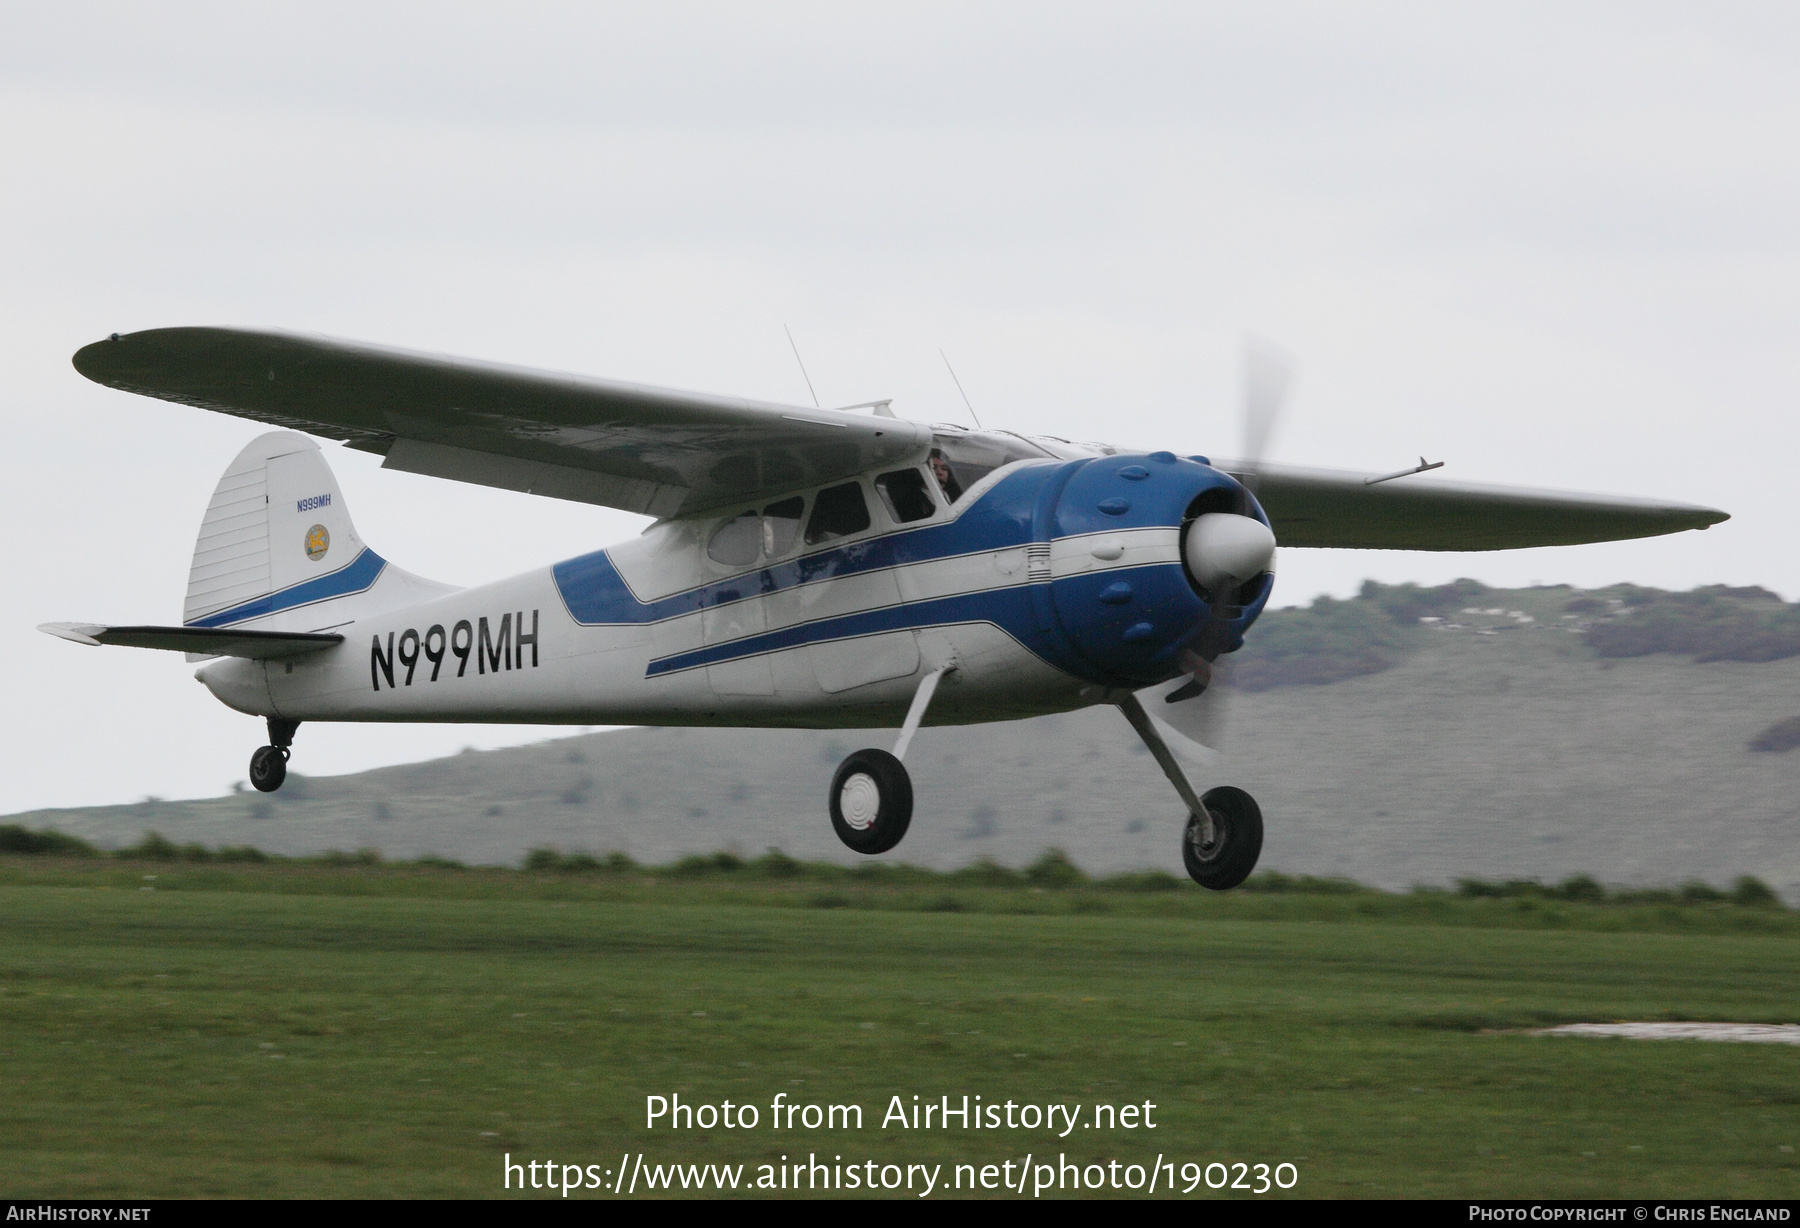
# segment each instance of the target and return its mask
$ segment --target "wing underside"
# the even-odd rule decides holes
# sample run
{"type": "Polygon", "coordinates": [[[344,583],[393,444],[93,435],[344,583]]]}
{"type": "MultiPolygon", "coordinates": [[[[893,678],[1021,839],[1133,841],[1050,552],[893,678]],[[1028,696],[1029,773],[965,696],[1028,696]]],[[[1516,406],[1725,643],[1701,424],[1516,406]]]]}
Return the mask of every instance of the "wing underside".
{"type": "MultiPolygon", "coordinates": [[[[922,458],[933,440],[929,427],[903,420],[774,404],[523,369],[295,334],[214,328],[174,328],[119,335],[78,350],[73,363],[84,376],[107,386],[327,437],[381,455],[389,468],[667,517],[693,515],[922,458]]],[[[1284,546],[1439,551],[1480,551],[1629,539],[1704,527],[1728,519],[1724,512],[1684,503],[1448,482],[1423,476],[1369,484],[1369,474],[1266,465],[1256,472],[1219,462],[1254,488],[1284,546]]]]}
{"type": "Polygon", "coordinates": [[[1369,484],[1370,475],[1346,471],[1265,465],[1256,473],[1221,461],[1221,465],[1253,487],[1282,546],[1430,551],[1479,551],[1578,544],[1647,537],[1691,529],[1703,529],[1729,518],[1723,511],[1685,503],[1444,481],[1423,476],[1369,484]]]}
{"type": "Polygon", "coordinates": [[[303,335],[215,328],[172,328],[133,333],[86,346],[73,357],[78,372],[106,386],[323,436],[384,456],[385,467],[667,517],[693,514],[922,457],[931,435],[925,427],[896,419],[774,404],[503,366],[303,335]]]}

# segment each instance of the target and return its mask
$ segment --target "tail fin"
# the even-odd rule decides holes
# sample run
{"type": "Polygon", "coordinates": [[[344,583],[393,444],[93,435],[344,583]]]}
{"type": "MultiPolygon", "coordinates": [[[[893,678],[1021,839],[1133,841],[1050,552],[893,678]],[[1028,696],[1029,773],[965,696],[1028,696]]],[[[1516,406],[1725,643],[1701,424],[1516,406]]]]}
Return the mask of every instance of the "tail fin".
{"type": "Polygon", "coordinates": [[[309,632],[341,625],[364,615],[455,590],[402,572],[365,545],[352,524],[342,493],[316,442],[292,431],[265,433],[244,448],[222,476],[202,521],[191,569],[182,623],[190,627],[309,632]]]}

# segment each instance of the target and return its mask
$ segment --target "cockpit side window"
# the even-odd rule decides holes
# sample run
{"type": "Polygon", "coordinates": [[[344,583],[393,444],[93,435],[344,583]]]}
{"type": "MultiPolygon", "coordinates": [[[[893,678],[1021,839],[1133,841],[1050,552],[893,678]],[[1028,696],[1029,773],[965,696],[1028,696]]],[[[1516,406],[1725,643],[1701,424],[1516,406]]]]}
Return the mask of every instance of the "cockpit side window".
{"type": "Polygon", "coordinates": [[[805,508],[805,497],[793,496],[765,507],[759,515],[755,509],[748,510],[728,520],[714,531],[707,548],[708,556],[716,562],[729,566],[742,567],[755,565],[759,559],[774,560],[790,551],[796,542],[805,508]]]}
{"type": "Polygon", "coordinates": [[[815,499],[813,511],[806,528],[805,541],[808,546],[861,532],[870,526],[871,520],[861,485],[853,482],[821,490],[815,499]]]}
{"type": "Polygon", "coordinates": [[[716,562],[731,566],[747,566],[756,563],[763,531],[761,518],[752,510],[744,512],[721,525],[714,533],[707,547],[708,556],[716,562]]]}
{"type": "Polygon", "coordinates": [[[796,496],[770,505],[763,510],[763,550],[766,558],[775,559],[786,553],[794,544],[799,532],[804,505],[803,497],[796,496]]]}
{"type": "Polygon", "coordinates": [[[1051,453],[1021,437],[999,432],[943,430],[934,431],[930,466],[948,503],[955,504],[967,490],[996,469],[1019,460],[1051,457],[1051,453]]]}
{"type": "Polygon", "coordinates": [[[894,521],[898,523],[908,523],[928,518],[934,514],[937,506],[928,491],[924,476],[918,469],[905,469],[880,475],[875,480],[875,486],[894,521]]]}
{"type": "Polygon", "coordinates": [[[934,447],[930,453],[928,465],[947,504],[954,505],[961,497],[963,488],[961,483],[956,476],[946,455],[941,448],[934,447]]]}

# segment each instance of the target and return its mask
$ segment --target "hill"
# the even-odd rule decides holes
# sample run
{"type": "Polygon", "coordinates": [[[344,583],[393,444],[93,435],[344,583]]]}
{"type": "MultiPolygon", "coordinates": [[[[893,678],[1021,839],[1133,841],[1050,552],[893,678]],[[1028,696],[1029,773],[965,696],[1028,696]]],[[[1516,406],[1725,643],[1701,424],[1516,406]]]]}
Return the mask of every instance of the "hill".
{"type": "MultiPolygon", "coordinates": [[[[1225,756],[1198,772],[1209,783],[1237,783],[1258,796],[1269,822],[1262,867],[1294,874],[1339,875],[1390,888],[1468,877],[1557,879],[1582,871],[1611,884],[1659,884],[1753,874],[1800,900],[1800,756],[1782,754],[1800,709],[1800,609],[1758,589],[1491,590],[1467,580],[1435,589],[1368,585],[1358,598],[1268,613],[1238,657],[1225,756]]],[[[252,845],[287,854],[373,846],[394,857],[432,853],[478,863],[518,862],[533,846],[627,854],[650,863],[722,848],[851,862],[826,821],[824,791],[836,764],[850,749],[892,742],[871,732],[633,729],[571,737],[333,778],[292,777],[282,793],[12,815],[7,821],[58,828],[116,848],[153,829],[177,841],[252,845]]],[[[947,869],[984,857],[1020,866],[1054,845],[1092,873],[1156,866],[1178,872],[1179,804],[1120,715],[1104,708],[1007,724],[923,730],[908,756],[919,806],[900,858],[947,869]]]]}

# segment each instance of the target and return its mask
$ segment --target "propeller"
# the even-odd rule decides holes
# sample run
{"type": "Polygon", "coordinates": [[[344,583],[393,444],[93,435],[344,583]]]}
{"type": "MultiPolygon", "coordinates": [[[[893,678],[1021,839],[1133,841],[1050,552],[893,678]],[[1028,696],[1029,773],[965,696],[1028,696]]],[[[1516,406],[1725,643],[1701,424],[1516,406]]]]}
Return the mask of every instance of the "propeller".
{"type": "MultiPolygon", "coordinates": [[[[1137,693],[1147,712],[1174,737],[1168,741],[1189,753],[1216,751],[1221,746],[1225,720],[1225,668],[1216,660],[1225,646],[1229,623],[1239,615],[1245,588],[1270,567],[1276,540],[1267,526],[1250,517],[1228,513],[1206,513],[1190,524],[1182,545],[1183,561],[1207,597],[1210,615],[1182,657],[1183,675],[1137,693]]],[[[1261,468],[1293,382],[1294,360],[1274,344],[1250,337],[1244,344],[1242,422],[1244,453],[1237,473],[1247,489],[1256,492],[1261,468]]]]}
{"type": "Polygon", "coordinates": [[[1243,416],[1242,427],[1243,449],[1243,483],[1255,494],[1260,470],[1292,384],[1295,364],[1287,353],[1272,343],[1258,338],[1247,338],[1243,348],[1243,416]]]}

